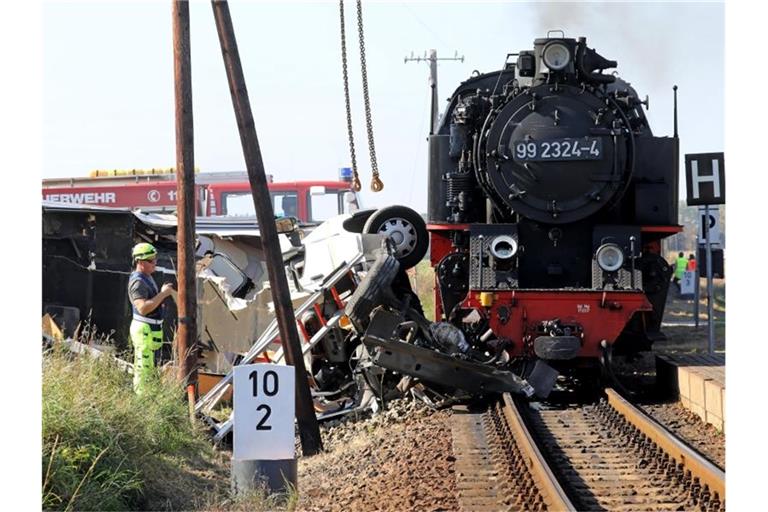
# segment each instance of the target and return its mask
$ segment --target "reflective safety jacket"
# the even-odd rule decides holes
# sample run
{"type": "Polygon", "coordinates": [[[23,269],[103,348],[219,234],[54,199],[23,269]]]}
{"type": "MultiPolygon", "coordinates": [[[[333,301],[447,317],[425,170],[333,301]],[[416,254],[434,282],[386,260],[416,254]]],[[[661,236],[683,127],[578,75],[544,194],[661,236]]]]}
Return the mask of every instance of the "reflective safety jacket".
{"type": "Polygon", "coordinates": [[[687,267],[688,260],[684,257],[678,257],[676,261],[675,278],[682,279],[687,267]]]}
{"type": "MultiPolygon", "coordinates": [[[[129,296],[132,310],[133,319],[139,321],[151,324],[158,325],[161,323],[163,318],[164,304],[161,305],[145,316],[140,314],[134,304],[129,292],[129,296]]],[[[140,281],[148,288],[150,295],[147,299],[150,299],[156,296],[159,292],[158,287],[153,278],[141,272],[135,271],[130,274],[128,287],[129,291],[135,280],[140,281]]]]}

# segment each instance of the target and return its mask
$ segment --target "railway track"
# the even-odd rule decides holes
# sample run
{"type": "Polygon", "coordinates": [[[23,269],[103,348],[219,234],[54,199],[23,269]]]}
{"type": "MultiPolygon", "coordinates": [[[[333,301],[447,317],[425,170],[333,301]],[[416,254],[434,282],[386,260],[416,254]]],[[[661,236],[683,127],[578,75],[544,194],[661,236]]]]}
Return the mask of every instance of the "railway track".
{"type": "Polygon", "coordinates": [[[724,472],[689,447],[611,389],[606,389],[604,397],[596,404],[546,404],[534,408],[507,395],[483,411],[454,408],[453,442],[459,503],[463,510],[593,510],[646,511],[685,510],[724,511],[724,472]]]}

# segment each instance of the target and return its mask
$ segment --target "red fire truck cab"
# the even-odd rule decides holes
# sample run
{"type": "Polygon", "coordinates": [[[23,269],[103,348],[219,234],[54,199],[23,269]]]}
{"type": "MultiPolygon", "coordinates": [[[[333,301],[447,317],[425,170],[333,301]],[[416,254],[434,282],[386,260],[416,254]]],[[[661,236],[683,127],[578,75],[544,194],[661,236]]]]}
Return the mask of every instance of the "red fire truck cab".
{"type": "MultiPolygon", "coordinates": [[[[86,178],[43,179],[42,196],[44,200],[80,204],[135,208],[150,212],[175,212],[177,193],[175,175],[172,170],[128,171],[94,171],[86,178]]],[[[275,214],[281,216],[292,216],[305,223],[321,222],[335,215],[353,212],[360,208],[359,197],[352,189],[346,173],[342,171],[340,181],[316,180],[285,182],[274,182],[268,176],[268,185],[275,214]]],[[[198,216],[254,216],[255,212],[248,179],[246,173],[211,173],[196,173],[195,180],[196,211],[198,216]]]]}

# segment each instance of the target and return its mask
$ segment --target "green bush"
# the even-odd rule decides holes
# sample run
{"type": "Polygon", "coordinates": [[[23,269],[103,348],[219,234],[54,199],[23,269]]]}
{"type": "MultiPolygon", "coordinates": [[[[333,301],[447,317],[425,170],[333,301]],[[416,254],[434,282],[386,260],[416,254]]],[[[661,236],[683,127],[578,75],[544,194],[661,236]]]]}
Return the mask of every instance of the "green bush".
{"type": "Polygon", "coordinates": [[[191,500],[201,496],[201,491],[218,492],[213,482],[221,480],[200,473],[216,473],[217,467],[211,462],[213,451],[203,434],[190,424],[187,405],[183,398],[180,385],[172,379],[160,379],[150,387],[145,397],[138,397],[133,393],[130,375],[123,372],[108,358],[95,359],[87,356],[74,356],[64,349],[59,348],[46,353],[43,359],[42,433],[43,437],[42,469],[43,487],[42,507],[46,510],[122,510],[195,508],[191,500]]]}

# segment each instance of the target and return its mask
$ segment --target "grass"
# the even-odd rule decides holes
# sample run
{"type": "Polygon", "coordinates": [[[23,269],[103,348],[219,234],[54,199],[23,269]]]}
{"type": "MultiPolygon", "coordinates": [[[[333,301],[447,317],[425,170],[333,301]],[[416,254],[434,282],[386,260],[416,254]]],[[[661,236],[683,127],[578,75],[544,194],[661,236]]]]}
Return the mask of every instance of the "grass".
{"type": "Polygon", "coordinates": [[[210,512],[217,512],[221,511],[234,512],[268,512],[280,510],[286,510],[290,511],[295,510],[298,503],[299,495],[296,488],[288,485],[290,490],[284,495],[269,495],[262,489],[257,489],[249,491],[237,496],[230,496],[223,499],[218,498],[211,502],[204,505],[201,509],[210,512]]]}
{"type": "MultiPolygon", "coordinates": [[[[693,318],[693,310],[694,302],[693,298],[681,299],[674,284],[670,284],[665,312],[668,318],[693,318]]],[[[716,321],[725,321],[726,299],[726,284],[724,279],[713,279],[713,304],[714,316],[716,321]]],[[[700,319],[705,320],[707,309],[706,292],[707,294],[706,279],[702,278],[700,281],[699,312],[700,319]]]]}
{"type": "Polygon", "coordinates": [[[283,497],[270,497],[260,490],[241,496],[232,496],[229,486],[229,454],[215,452],[201,428],[190,423],[182,386],[171,377],[158,378],[150,387],[146,397],[137,397],[132,391],[131,376],[121,371],[113,361],[73,355],[59,345],[43,356],[42,434],[43,438],[42,469],[43,492],[42,509],[47,510],[270,510],[294,507],[297,500],[295,491],[283,497]]]}
{"type": "Polygon", "coordinates": [[[414,292],[420,298],[424,312],[425,317],[429,320],[434,320],[435,309],[434,278],[434,271],[430,264],[429,259],[423,259],[412,269],[411,279],[414,292]]]}
{"type": "MultiPolygon", "coordinates": [[[[699,316],[700,324],[699,328],[682,325],[663,326],[662,330],[667,337],[667,341],[657,347],[667,351],[686,352],[706,352],[708,348],[708,327],[704,324],[707,320],[706,285],[706,279],[701,279],[700,284],[699,316]]],[[[713,279],[713,306],[715,350],[720,351],[725,350],[726,321],[726,284],[724,279],[713,279]]],[[[665,312],[665,321],[693,321],[694,317],[693,311],[694,299],[680,299],[674,285],[670,285],[665,312]]]]}
{"type": "Polygon", "coordinates": [[[213,453],[202,433],[191,426],[186,406],[181,399],[181,387],[167,380],[154,382],[145,398],[138,397],[132,392],[131,377],[106,358],[77,357],[58,347],[46,354],[43,360],[43,402],[42,407],[43,461],[43,508],[47,510],[105,510],[166,509],[185,502],[191,475],[184,467],[202,456],[212,457],[213,453]]]}

